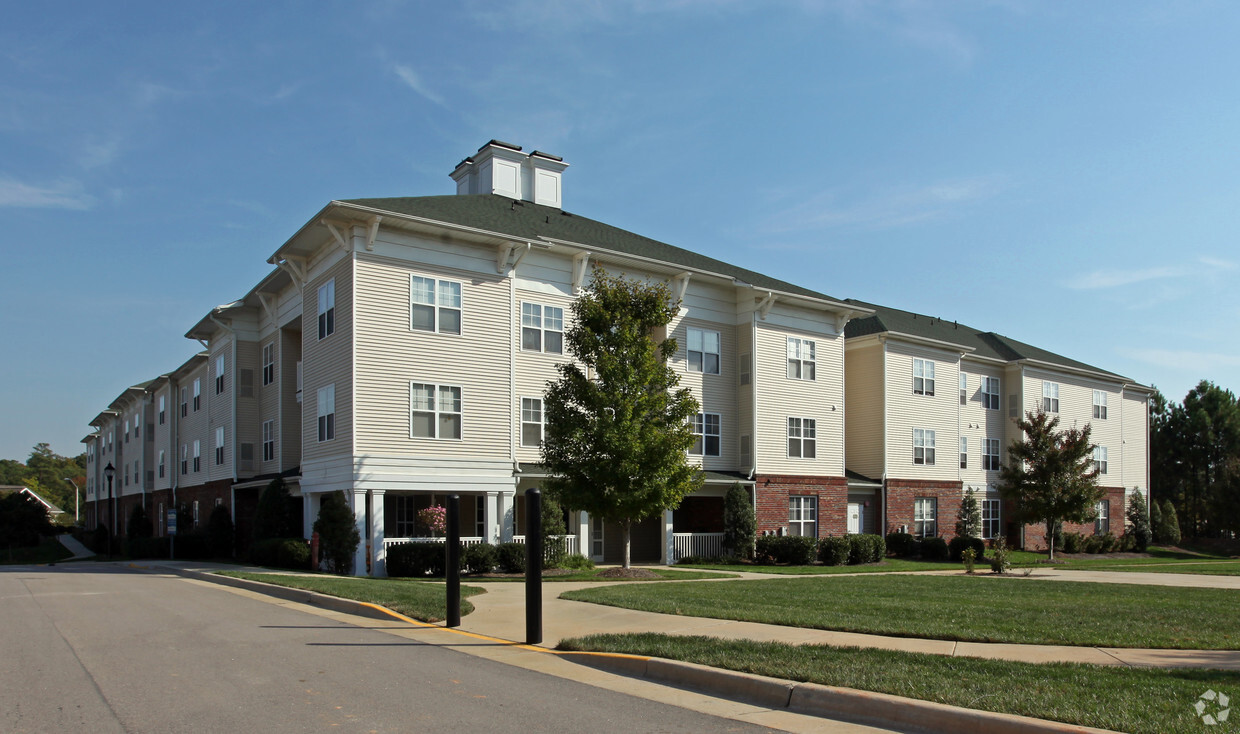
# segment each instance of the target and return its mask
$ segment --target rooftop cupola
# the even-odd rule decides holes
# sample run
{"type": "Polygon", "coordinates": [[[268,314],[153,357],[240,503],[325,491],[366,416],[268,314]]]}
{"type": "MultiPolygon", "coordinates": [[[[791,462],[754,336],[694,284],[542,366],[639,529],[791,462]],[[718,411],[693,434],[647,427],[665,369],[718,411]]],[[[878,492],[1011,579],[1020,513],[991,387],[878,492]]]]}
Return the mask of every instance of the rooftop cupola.
{"type": "Polygon", "coordinates": [[[569,166],[560,157],[538,151],[523,154],[522,147],[492,139],[480,148],[476,154],[463,160],[450,175],[457,184],[457,194],[480,194],[491,193],[562,209],[561,173],[569,166]]]}

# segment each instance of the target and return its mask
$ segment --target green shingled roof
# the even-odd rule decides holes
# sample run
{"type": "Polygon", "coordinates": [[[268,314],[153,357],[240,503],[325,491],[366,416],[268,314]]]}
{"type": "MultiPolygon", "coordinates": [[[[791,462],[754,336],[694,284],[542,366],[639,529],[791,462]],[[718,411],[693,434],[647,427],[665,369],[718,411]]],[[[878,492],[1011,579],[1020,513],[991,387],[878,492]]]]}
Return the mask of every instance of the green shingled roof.
{"type": "Polygon", "coordinates": [[[1093,371],[1121,380],[1129,380],[1118,374],[1041,349],[993,332],[985,332],[958,322],[872,304],[854,299],[847,299],[847,303],[876,310],[872,316],[851,320],[845,328],[846,339],[874,334],[892,332],[945,342],[972,349],[974,355],[1009,361],[1030,359],[1070,368],[1093,371]]]}
{"type": "Polygon", "coordinates": [[[389,198],[351,199],[341,203],[450,223],[512,236],[517,239],[534,240],[546,237],[729,276],[759,288],[775,290],[815,298],[836,301],[840,299],[773,278],[559,209],[493,194],[389,198]]]}

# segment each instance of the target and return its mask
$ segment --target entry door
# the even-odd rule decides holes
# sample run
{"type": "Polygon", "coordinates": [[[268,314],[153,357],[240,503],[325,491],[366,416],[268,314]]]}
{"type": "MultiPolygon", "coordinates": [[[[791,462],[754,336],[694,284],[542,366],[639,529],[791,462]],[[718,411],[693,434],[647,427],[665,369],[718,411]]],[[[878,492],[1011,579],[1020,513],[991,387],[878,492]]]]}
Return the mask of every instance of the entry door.
{"type": "Polygon", "coordinates": [[[604,524],[601,518],[593,517],[591,524],[591,559],[600,562],[603,560],[604,552],[604,547],[603,530],[604,524]]]}
{"type": "Polygon", "coordinates": [[[863,520],[863,506],[859,503],[848,503],[847,518],[847,532],[850,534],[860,534],[864,525],[863,520]]]}

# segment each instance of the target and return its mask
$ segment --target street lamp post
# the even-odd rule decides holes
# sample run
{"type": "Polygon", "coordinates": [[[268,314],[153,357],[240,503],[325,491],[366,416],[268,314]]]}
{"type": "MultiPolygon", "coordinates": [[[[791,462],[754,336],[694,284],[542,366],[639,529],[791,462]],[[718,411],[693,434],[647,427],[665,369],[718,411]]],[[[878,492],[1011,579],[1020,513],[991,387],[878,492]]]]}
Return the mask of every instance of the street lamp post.
{"type": "Polygon", "coordinates": [[[111,522],[108,528],[107,554],[110,560],[112,553],[112,533],[114,532],[115,520],[115,505],[113,497],[113,481],[116,471],[110,461],[103,470],[107,481],[109,503],[111,507],[111,522]]]}
{"type": "Polygon", "coordinates": [[[70,478],[65,478],[63,479],[75,487],[75,526],[80,520],[80,498],[78,485],[70,478]]]}

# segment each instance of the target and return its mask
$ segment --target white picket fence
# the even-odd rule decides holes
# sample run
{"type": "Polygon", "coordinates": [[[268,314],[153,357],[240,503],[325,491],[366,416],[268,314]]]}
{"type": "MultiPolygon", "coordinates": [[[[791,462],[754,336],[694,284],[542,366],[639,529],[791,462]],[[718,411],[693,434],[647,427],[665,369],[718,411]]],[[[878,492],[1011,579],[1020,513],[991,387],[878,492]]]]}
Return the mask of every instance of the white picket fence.
{"type": "Polygon", "coordinates": [[[687,556],[696,556],[712,558],[722,556],[723,552],[722,544],[723,540],[723,533],[673,533],[674,558],[669,561],[675,563],[687,556]]]}
{"type": "MultiPolygon", "coordinates": [[[[385,550],[395,545],[410,543],[442,543],[446,542],[446,537],[405,537],[403,538],[384,538],[384,545],[385,550]]],[[[483,537],[461,537],[460,540],[462,546],[484,543],[483,537]]]]}
{"type": "MultiPolygon", "coordinates": [[[[565,543],[565,554],[573,554],[578,552],[578,538],[574,535],[556,535],[548,536],[544,541],[544,548],[546,543],[552,540],[559,540],[565,543]]],[[[524,544],[525,540],[525,535],[513,535],[513,542],[524,544]]]]}

